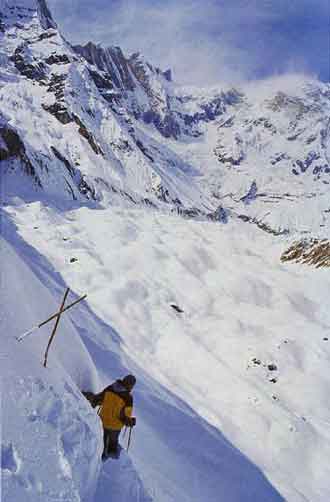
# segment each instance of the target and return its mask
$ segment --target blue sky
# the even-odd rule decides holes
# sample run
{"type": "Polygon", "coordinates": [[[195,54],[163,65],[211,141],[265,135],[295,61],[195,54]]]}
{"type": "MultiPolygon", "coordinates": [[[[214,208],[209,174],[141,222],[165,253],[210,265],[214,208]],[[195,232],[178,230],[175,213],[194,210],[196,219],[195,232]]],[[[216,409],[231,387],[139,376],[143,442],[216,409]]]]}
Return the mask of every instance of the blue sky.
{"type": "Polygon", "coordinates": [[[175,80],[184,83],[209,85],[224,81],[236,81],[259,78],[290,72],[302,72],[315,75],[326,81],[330,80],[329,62],[330,58],[330,0],[47,0],[57,22],[69,41],[76,43],[84,43],[90,40],[105,45],[119,45],[127,54],[140,51],[153,63],[164,69],[173,68],[175,80]]]}

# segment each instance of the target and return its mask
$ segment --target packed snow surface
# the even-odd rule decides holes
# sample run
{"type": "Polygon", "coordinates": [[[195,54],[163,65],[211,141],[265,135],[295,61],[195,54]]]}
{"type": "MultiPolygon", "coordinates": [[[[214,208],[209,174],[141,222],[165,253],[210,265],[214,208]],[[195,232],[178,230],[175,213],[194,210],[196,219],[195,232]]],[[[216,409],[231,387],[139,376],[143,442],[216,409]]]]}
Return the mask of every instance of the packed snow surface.
{"type": "MultiPolygon", "coordinates": [[[[18,198],[4,208],[2,253],[2,328],[1,361],[3,380],[2,488],[5,501],[107,501],[260,502],[277,500],[325,502],[330,499],[328,458],[330,453],[329,418],[329,312],[327,302],[330,280],[327,271],[280,263],[280,256],[289,243],[242,222],[225,225],[189,220],[157,212],[116,208],[98,210],[85,207],[58,209],[39,201],[27,204],[18,198]],[[138,381],[134,394],[137,422],[129,452],[101,467],[102,433],[98,417],[78,390],[97,390],[128,372],[135,373],[138,381]],[[66,287],[71,287],[71,300],[88,293],[87,300],[62,316],[46,369],[42,367],[43,355],[52,326],[47,325],[19,343],[15,338],[57,310],[66,287]]],[[[124,448],[127,438],[121,438],[124,448]]]]}

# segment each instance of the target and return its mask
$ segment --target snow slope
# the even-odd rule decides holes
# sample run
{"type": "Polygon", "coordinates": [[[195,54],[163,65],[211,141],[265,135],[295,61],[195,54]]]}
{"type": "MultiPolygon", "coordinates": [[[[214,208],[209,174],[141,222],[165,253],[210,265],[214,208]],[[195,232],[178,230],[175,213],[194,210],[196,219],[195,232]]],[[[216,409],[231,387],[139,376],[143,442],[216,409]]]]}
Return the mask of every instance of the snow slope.
{"type": "Polygon", "coordinates": [[[42,364],[49,326],[41,329],[26,343],[19,344],[15,337],[58,309],[58,288],[49,286],[51,279],[44,266],[45,261],[33,251],[29,252],[26,246],[17,246],[9,240],[12,233],[6,220],[2,217],[1,260],[1,338],[2,416],[2,488],[3,500],[22,501],[67,500],[78,501],[92,494],[99,468],[100,443],[95,432],[100,428],[97,419],[86,404],[81,400],[78,389],[97,382],[97,373],[90,357],[77,331],[68,318],[62,320],[61,334],[50,354],[49,368],[43,369],[42,364]]]}
{"type": "Polygon", "coordinates": [[[62,319],[57,337],[51,350],[47,369],[42,367],[43,354],[48,331],[45,327],[20,343],[14,338],[56,309],[63,281],[48,262],[18,236],[16,229],[6,215],[2,215],[1,261],[4,266],[2,277],[2,365],[2,385],[5,390],[2,426],[2,474],[4,499],[26,501],[47,500],[66,501],[95,500],[101,502],[109,500],[120,501],[216,500],[223,495],[227,500],[240,501],[243,493],[247,500],[255,500],[256,495],[276,501],[280,498],[258,469],[221,435],[175,395],[159,384],[137,363],[132,363],[119,343],[119,335],[86,307],[77,307],[78,313],[62,319]],[[139,423],[132,448],[132,461],[123,453],[120,462],[109,461],[99,476],[102,441],[100,421],[78,390],[89,388],[98,389],[120,374],[128,371],[122,360],[129,364],[138,376],[137,404],[139,423]],[[96,369],[91,359],[95,362],[102,383],[96,378],[96,369]],[[192,445],[192,437],[200,438],[192,445]]]}
{"type": "MultiPolygon", "coordinates": [[[[327,338],[330,320],[326,303],[329,281],[326,271],[280,264],[280,255],[287,246],[285,238],[276,238],[243,223],[224,225],[208,222],[185,221],[180,218],[150,211],[117,209],[93,210],[86,207],[65,211],[39,202],[28,204],[18,200],[5,208],[6,214],[17,226],[17,234],[47,259],[47,269],[60,271],[56,286],[58,303],[58,280],[67,284],[79,295],[88,292],[88,306],[82,307],[70,316],[98,370],[102,385],[129,369],[137,374],[136,411],[138,419],[130,454],[134,469],[125,456],[119,465],[102,474],[98,490],[104,495],[107,477],[115,473],[116,480],[137,476],[146,494],[154,500],[213,501],[255,500],[326,501],[329,496],[329,469],[327,463],[329,452],[329,380],[328,376],[329,348],[327,338]],[[184,312],[180,315],[170,305],[178,305],[184,312]]],[[[135,496],[126,500],[135,500],[138,484],[131,482],[135,496]]],[[[18,326],[22,331],[37,320],[30,318],[27,326],[18,326]]],[[[125,500],[119,489],[114,500],[125,500]]],[[[92,370],[82,364],[84,376],[92,370]]],[[[10,427],[4,434],[11,436],[14,430],[10,427]]],[[[12,344],[12,327],[7,331],[12,344]]],[[[33,337],[23,345],[29,348],[33,337]]]]}

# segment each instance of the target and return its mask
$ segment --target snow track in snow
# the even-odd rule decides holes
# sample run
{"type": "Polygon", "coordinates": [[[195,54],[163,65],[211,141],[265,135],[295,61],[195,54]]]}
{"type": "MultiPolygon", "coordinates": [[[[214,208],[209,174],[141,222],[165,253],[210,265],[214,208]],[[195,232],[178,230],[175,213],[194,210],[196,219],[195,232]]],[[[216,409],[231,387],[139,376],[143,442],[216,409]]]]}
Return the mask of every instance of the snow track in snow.
{"type": "Polygon", "coordinates": [[[109,459],[103,466],[95,495],[95,501],[102,501],[106,502],[109,498],[109,491],[111,494],[111,499],[117,502],[127,502],[131,501],[142,502],[152,502],[153,500],[157,501],[157,497],[154,498],[147,493],[132,463],[128,455],[122,451],[119,459],[109,459]]]}

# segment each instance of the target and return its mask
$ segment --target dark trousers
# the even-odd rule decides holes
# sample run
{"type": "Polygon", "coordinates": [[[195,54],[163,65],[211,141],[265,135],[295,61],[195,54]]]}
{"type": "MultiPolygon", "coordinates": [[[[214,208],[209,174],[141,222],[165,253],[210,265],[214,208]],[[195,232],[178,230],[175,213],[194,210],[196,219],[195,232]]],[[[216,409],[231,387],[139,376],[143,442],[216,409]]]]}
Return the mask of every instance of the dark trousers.
{"type": "Polygon", "coordinates": [[[120,430],[116,430],[108,429],[104,428],[104,450],[102,456],[102,458],[106,458],[111,455],[116,455],[120,449],[118,448],[119,444],[118,442],[119,438],[120,430]]]}

